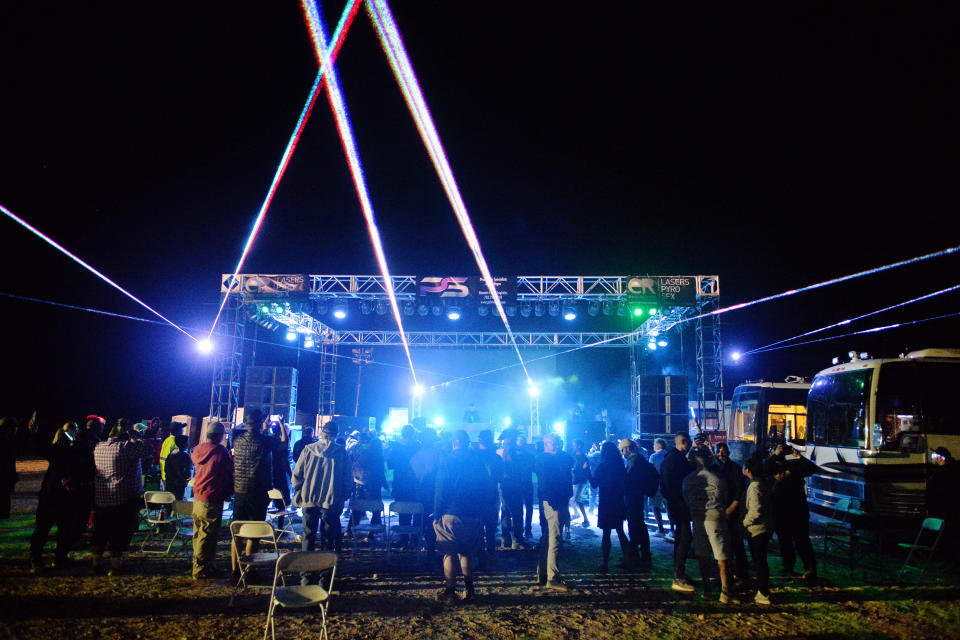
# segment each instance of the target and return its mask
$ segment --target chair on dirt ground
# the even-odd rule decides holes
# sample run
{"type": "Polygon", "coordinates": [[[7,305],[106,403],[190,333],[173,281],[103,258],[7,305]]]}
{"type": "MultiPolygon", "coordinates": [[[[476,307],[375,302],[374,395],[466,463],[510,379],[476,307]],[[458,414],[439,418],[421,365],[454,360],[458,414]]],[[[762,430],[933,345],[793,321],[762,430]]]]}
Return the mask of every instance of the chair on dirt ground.
{"type": "Polygon", "coordinates": [[[281,555],[277,546],[275,530],[271,524],[265,521],[236,521],[230,522],[231,546],[231,555],[240,573],[229,602],[231,607],[237,593],[242,589],[253,588],[270,588],[271,584],[249,584],[247,580],[248,574],[254,568],[272,567],[281,555]],[[255,540],[268,547],[272,547],[272,551],[255,551],[248,554],[245,549],[247,540],[255,540]]]}
{"type": "Polygon", "coordinates": [[[145,508],[144,519],[148,526],[147,534],[141,543],[140,550],[142,555],[150,554],[167,555],[177,535],[179,522],[174,511],[174,506],[176,499],[173,493],[165,491],[146,491],[144,495],[144,504],[145,508]],[[146,547],[149,541],[159,539],[168,542],[165,551],[147,550],[146,547]]]}
{"type": "Polygon", "coordinates": [[[268,496],[271,501],[279,500],[283,507],[279,508],[268,509],[266,516],[267,521],[272,523],[279,539],[287,532],[296,542],[297,534],[293,526],[293,518],[300,518],[297,510],[290,507],[287,503],[287,499],[279,489],[274,488],[268,491],[268,496]],[[281,519],[284,521],[282,525],[280,523],[281,519]]]}
{"type": "Polygon", "coordinates": [[[354,515],[363,518],[367,512],[371,512],[371,520],[365,524],[358,522],[352,525],[352,544],[353,556],[357,555],[361,538],[365,537],[369,542],[372,556],[375,548],[374,541],[379,538],[381,550],[387,548],[387,527],[383,524],[384,512],[384,505],[381,500],[371,499],[351,499],[349,503],[351,521],[355,520],[354,515]],[[381,524],[372,524],[375,514],[379,514],[381,524]]]}
{"type": "Polygon", "coordinates": [[[392,547],[395,541],[395,537],[403,537],[405,541],[404,547],[420,553],[424,548],[425,543],[423,525],[424,508],[421,502],[395,501],[389,505],[387,516],[388,538],[388,556],[392,551],[392,547]],[[405,525],[399,524],[399,519],[400,515],[410,515],[411,524],[405,525]],[[391,526],[391,522],[395,515],[398,523],[391,526]]]}
{"type": "Polygon", "coordinates": [[[827,565],[831,550],[840,550],[848,560],[848,566],[853,567],[854,541],[852,535],[850,517],[851,500],[847,498],[842,498],[835,504],[831,517],[824,519],[821,523],[823,529],[822,562],[824,571],[826,571],[827,565]]]}
{"type": "Polygon", "coordinates": [[[327,616],[330,600],[333,594],[335,576],[339,558],[336,553],[324,551],[294,551],[285,554],[277,559],[264,633],[264,640],[270,635],[275,640],[275,616],[277,607],[298,608],[319,607],[322,617],[321,640],[329,640],[327,625],[327,616]],[[309,574],[318,575],[321,582],[324,577],[328,576],[325,587],[320,584],[302,584],[295,586],[278,586],[278,580],[283,581],[283,573],[309,574]]]}
{"type": "Polygon", "coordinates": [[[177,518],[178,522],[176,531],[171,542],[179,539],[181,543],[181,550],[187,547],[188,541],[192,540],[194,534],[193,525],[193,501],[178,500],[174,502],[173,515],[177,518]]]}
{"type": "Polygon", "coordinates": [[[924,519],[914,543],[897,543],[900,548],[907,549],[908,553],[903,565],[898,573],[898,577],[902,577],[905,572],[910,570],[919,571],[922,576],[935,553],[944,528],[944,520],[937,518],[929,517],[924,519]],[[911,565],[910,563],[915,553],[925,556],[921,565],[911,565]]]}

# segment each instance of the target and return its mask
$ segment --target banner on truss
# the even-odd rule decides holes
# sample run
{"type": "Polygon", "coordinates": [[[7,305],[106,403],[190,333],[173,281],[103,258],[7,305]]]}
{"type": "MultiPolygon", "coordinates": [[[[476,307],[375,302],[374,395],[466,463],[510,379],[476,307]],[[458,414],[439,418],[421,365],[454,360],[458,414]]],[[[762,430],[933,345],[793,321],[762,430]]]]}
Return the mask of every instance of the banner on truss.
{"type": "MultiPolygon", "coordinates": [[[[470,302],[477,304],[493,304],[493,298],[483,278],[478,276],[471,277],[437,276],[422,276],[417,278],[417,291],[419,297],[430,299],[442,299],[447,301],[470,302]]],[[[501,298],[504,302],[514,299],[516,292],[516,278],[496,277],[494,283],[501,298]]]]}
{"type": "Polygon", "coordinates": [[[285,274],[267,275],[239,274],[234,281],[234,274],[223,274],[221,281],[221,293],[268,294],[301,293],[308,291],[308,276],[303,274],[285,274]]]}

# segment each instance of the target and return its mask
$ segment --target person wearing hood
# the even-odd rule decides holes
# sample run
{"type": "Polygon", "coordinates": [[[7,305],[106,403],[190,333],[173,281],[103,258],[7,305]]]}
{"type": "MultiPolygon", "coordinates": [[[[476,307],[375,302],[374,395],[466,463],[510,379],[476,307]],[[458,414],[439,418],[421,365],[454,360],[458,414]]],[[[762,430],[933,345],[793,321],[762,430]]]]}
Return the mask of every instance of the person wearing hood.
{"type": "Polygon", "coordinates": [[[225,447],[221,444],[225,434],[225,426],[219,422],[212,422],[207,425],[205,442],[197,445],[191,453],[191,459],[195,467],[193,491],[194,500],[192,513],[194,525],[192,575],[194,579],[212,578],[217,576],[215,565],[216,547],[222,520],[223,504],[233,494],[234,484],[234,476],[233,461],[225,447]]]}
{"type": "Polygon", "coordinates": [[[319,439],[303,448],[292,474],[293,505],[303,509],[303,529],[302,550],[311,552],[315,547],[318,524],[321,528],[321,549],[341,551],[342,531],[339,517],[352,486],[353,471],[351,461],[344,448],[335,442],[339,429],[338,424],[332,420],[322,425],[319,439]]]}

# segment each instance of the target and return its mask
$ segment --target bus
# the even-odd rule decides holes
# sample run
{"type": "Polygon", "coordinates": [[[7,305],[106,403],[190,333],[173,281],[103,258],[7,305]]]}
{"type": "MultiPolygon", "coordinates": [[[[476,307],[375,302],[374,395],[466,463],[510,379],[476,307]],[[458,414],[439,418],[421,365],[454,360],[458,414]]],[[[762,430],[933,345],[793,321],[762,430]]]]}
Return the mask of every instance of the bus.
{"type": "Polygon", "coordinates": [[[735,387],[729,413],[727,441],[733,458],[743,463],[757,450],[766,453],[771,435],[787,441],[804,441],[807,427],[806,403],[808,391],[811,385],[799,376],[791,376],[781,383],[759,381],[755,382],[749,381],[735,387]]]}
{"type": "Polygon", "coordinates": [[[790,441],[818,466],[818,472],[807,479],[808,502],[813,513],[833,518],[838,501],[849,499],[852,510],[883,523],[884,528],[913,527],[926,513],[925,496],[926,482],[931,470],[931,452],[941,445],[960,455],[960,417],[951,399],[960,387],[960,349],[923,349],[892,359],[872,359],[865,353],[850,352],[848,362],[830,367],[815,376],[808,394],[806,434],[796,434],[790,441]]]}

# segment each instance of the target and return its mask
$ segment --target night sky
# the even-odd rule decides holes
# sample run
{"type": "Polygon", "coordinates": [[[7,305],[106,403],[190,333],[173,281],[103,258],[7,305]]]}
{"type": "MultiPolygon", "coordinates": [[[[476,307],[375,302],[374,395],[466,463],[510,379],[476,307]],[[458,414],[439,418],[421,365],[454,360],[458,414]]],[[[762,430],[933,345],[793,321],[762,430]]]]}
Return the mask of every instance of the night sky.
{"type": "MultiPolygon", "coordinates": [[[[717,4],[397,1],[391,6],[492,270],[496,275],[720,275],[722,304],[726,306],[958,244],[958,75],[957,12],[942,3],[768,5],[738,8],[717,4]]],[[[285,0],[259,3],[218,2],[113,4],[8,2],[0,6],[0,201],[179,324],[206,331],[217,309],[220,274],[232,270],[317,70],[299,3],[285,0]]],[[[27,416],[35,409],[54,422],[95,412],[111,417],[206,413],[212,366],[182,334],[166,327],[1,297],[3,381],[0,412],[27,416]]],[[[393,274],[476,275],[475,266],[364,11],[360,12],[340,54],[337,65],[393,274]]],[[[374,274],[378,271],[325,95],[320,97],[245,269],[248,273],[374,274]]],[[[725,349],[743,351],[958,283],[960,257],[952,256],[722,316],[725,349]]],[[[143,310],[5,217],[0,222],[0,292],[145,317],[143,310]]],[[[810,376],[850,348],[887,356],[927,346],[960,347],[958,317],[874,334],[753,356],[724,369],[727,394],[744,378],[810,376]]],[[[550,359],[544,374],[591,387],[580,394],[626,394],[625,355],[611,350],[550,359]]],[[[360,413],[380,414],[397,401],[403,369],[373,366],[367,371],[360,413]]],[[[853,324],[850,330],[960,311],[957,293],[853,324]]],[[[414,354],[424,368],[462,375],[487,369],[494,356],[414,354]]],[[[304,407],[316,405],[315,355],[299,353],[304,407]]],[[[295,350],[260,345],[256,364],[297,364],[295,350]]],[[[349,363],[341,368],[339,407],[351,414],[356,373],[349,363]]],[[[374,359],[402,364],[400,349],[379,349],[374,359]]],[[[515,372],[489,379],[506,391],[521,379],[515,372]]],[[[461,397],[482,397],[488,385],[466,386],[461,397]]],[[[325,5],[328,25],[335,24],[341,4],[325,5]]],[[[649,369],[668,368],[669,355],[657,354],[649,369]]],[[[259,331],[258,338],[283,343],[282,334],[259,331]]],[[[590,319],[582,313],[576,329],[588,329],[590,319]]]]}

